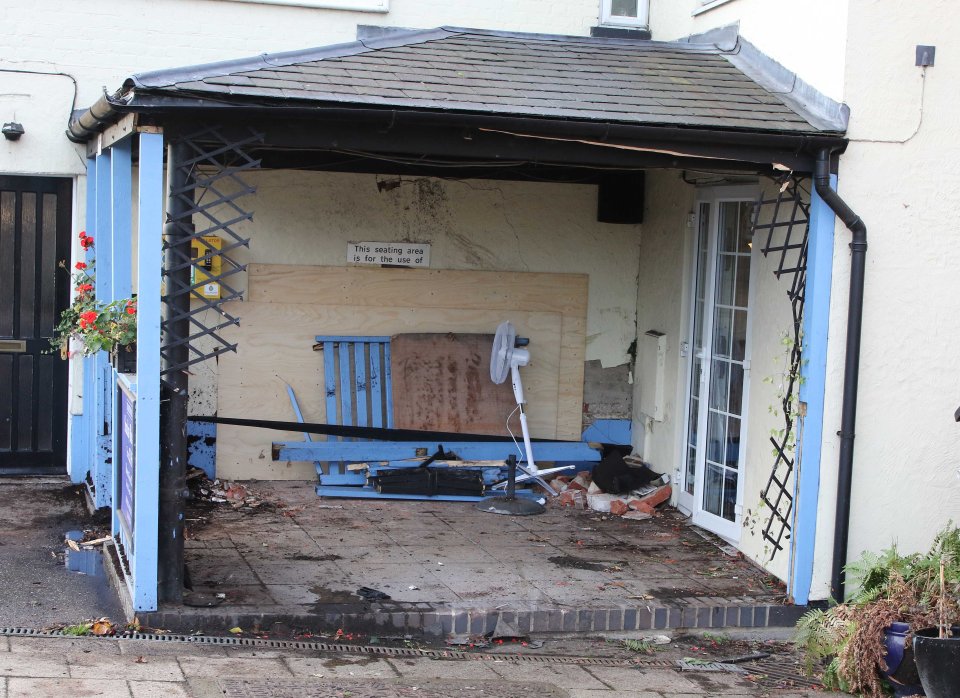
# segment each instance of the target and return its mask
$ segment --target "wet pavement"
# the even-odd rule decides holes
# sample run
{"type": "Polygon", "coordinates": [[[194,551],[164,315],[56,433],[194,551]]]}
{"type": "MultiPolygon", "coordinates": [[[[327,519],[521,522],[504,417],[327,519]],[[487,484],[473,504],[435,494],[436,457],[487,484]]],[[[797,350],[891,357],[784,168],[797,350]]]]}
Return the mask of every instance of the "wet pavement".
{"type": "MultiPolygon", "coordinates": [[[[673,650],[665,649],[653,657],[629,652],[619,643],[601,639],[566,641],[551,651],[549,642],[530,662],[504,648],[501,652],[455,658],[417,656],[417,648],[402,650],[392,656],[376,656],[359,652],[213,645],[157,639],[0,637],[0,698],[83,696],[242,698],[249,696],[313,696],[321,698],[525,698],[533,694],[547,698],[696,698],[703,696],[801,698],[835,695],[788,677],[774,682],[761,673],[677,669],[672,657],[695,649],[690,643],[673,650]]],[[[780,646],[751,643],[748,648],[724,645],[718,652],[742,652],[746,649],[767,648],[772,654],[770,668],[782,664],[793,670],[795,659],[780,646]]]]}
{"type": "Polygon", "coordinates": [[[83,574],[67,571],[64,562],[65,551],[64,534],[71,530],[105,530],[103,517],[92,517],[87,513],[81,488],[71,484],[67,478],[18,478],[0,478],[0,627],[16,626],[38,628],[76,623],[82,620],[104,616],[123,618],[120,605],[99,564],[86,568],[94,574],[83,574]]]}
{"type": "Polygon", "coordinates": [[[522,632],[635,629],[639,628],[792,625],[793,607],[783,605],[783,589],[777,581],[673,510],[641,522],[586,511],[550,507],[544,515],[524,517],[502,516],[479,511],[471,503],[317,498],[310,482],[244,482],[261,507],[235,509],[228,503],[195,502],[188,508],[186,558],[196,598],[221,598],[215,608],[164,607],[151,625],[212,630],[214,618],[268,628],[273,623],[314,628],[320,623],[346,623],[345,614],[368,630],[358,619],[383,617],[398,630],[437,634],[490,632],[498,620],[509,620],[522,632]],[[356,593],[364,588],[390,596],[390,600],[365,599],[356,593]]]}

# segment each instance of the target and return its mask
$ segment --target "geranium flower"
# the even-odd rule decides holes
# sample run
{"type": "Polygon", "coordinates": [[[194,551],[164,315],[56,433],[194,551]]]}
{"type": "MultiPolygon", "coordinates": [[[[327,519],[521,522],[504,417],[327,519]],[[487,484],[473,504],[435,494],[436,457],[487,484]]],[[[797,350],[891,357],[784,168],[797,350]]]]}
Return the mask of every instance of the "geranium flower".
{"type": "Polygon", "coordinates": [[[97,319],[98,315],[97,311],[86,311],[80,314],[79,324],[81,328],[93,327],[97,319]]]}
{"type": "Polygon", "coordinates": [[[76,290],[79,293],[83,293],[92,291],[94,287],[88,283],[77,285],[76,290]]]}
{"type": "Polygon", "coordinates": [[[75,268],[79,270],[84,270],[87,268],[87,264],[83,262],[78,262],[75,264],[75,268]]]}

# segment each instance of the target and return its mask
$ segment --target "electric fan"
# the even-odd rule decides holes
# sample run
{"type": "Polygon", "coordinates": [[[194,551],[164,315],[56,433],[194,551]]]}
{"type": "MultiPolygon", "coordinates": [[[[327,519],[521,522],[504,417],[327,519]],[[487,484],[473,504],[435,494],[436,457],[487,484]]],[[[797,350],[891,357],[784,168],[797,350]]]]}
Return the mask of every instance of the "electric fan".
{"type": "MultiPolygon", "coordinates": [[[[533,457],[528,425],[524,407],[525,399],[519,371],[519,367],[528,365],[530,358],[529,350],[517,346],[518,342],[526,346],[527,340],[518,340],[515,329],[511,322],[505,321],[499,325],[496,331],[491,354],[490,367],[491,380],[497,384],[502,384],[510,374],[514,394],[518,407],[525,452],[525,465],[520,467],[528,476],[540,481],[547,490],[551,489],[541,479],[533,457]]],[[[544,507],[538,503],[525,498],[516,498],[514,489],[516,461],[515,456],[511,455],[508,464],[510,469],[507,495],[486,497],[477,504],[477,508],[486,511],[503,514],[522,515],[543,513],[544,507]]]]}

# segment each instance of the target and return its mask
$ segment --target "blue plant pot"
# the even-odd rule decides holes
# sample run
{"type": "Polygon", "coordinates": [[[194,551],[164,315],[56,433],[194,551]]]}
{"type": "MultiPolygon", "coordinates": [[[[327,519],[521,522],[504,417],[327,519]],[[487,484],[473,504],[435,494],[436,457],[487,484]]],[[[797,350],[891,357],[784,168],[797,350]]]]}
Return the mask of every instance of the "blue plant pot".
{"type": "Polygon", "coordinates": [[[910,631],[909,625],[905,623],[894,623],[885,630],[885,641],[887,652],[885,659],[888,669],[884,672],[893,687],[896,696],[924,695],[916,665],[912,646],[906,642],[906,637],[910,631]]]}

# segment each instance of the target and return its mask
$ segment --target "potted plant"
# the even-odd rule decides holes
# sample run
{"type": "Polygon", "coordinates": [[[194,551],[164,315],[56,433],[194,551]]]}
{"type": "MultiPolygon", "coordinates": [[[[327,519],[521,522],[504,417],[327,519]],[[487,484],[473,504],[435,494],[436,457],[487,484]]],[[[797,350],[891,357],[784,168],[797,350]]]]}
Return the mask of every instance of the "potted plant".
{"type": "Polygon", "coordinates": [[[828,609],[811,611],[799,620],[797,642],[805,654],[808,671],[813,672],[823,666],[823,682],[829,687],[875,698],[886,694],[885,679],[889,679],[895,691],[904,696],[919,693],[919,686],[903,685],[912,681],[910,662],[910,631],[936,624],[941,613],[956,619],[960,603],[957,591],[960,579],[960,529],[951,524],[936,537],[930,551],[924,554],[900,555],[894,546],[878,555],[867,553],[847,567],[847,577],[856,592],[851,598],[828,609]],[[939,580],[939,562],[945,559],[945,584],[942,589],[939,580]],[[903,661],[897,667],[897,637],[905,649],[903,661]]]}
{"type": "MultiPolygon", "coordinates": [[[[960,695],[960,626],[949,623],[947,599],[960,597],[960,578],[948,573],[949,568],[952,572],[956,572],[956,559],[951,557],[954,553],[950,550],[940,557],[939,583],[940,587],[939,610],[939,621],[936,627],[917,630],[912,641],[919,675],[924,691],[929,698],[953,698],[960,695]]],[[[957,620],[956,609],[954,606],[952,619],[957,620]]]]}
{"type": "MultiPolygon", "coordinates": [[[[75,354],[90,355],[100,351],[108,351],[119,372],[135,372],[136,313],[137,309],[135,297],[116,300],[106,303],[95,298],[95,266],[92,258],[89,262],[80,261],[75,264],[73,273],[74,291],[73,301],[61,314],[60,322],[55,326],[53,336],[50,341],[53,348],[59,351],[61,358],[68,358],[75,354]]],[[[94,247],[94,239],[81,231],[80,243],[85,252],[94,247]]]]}

